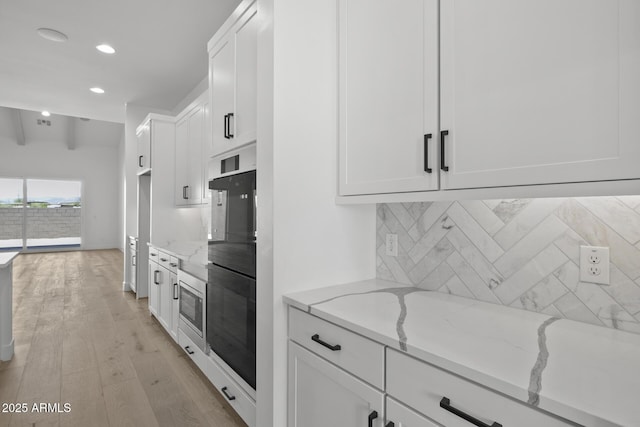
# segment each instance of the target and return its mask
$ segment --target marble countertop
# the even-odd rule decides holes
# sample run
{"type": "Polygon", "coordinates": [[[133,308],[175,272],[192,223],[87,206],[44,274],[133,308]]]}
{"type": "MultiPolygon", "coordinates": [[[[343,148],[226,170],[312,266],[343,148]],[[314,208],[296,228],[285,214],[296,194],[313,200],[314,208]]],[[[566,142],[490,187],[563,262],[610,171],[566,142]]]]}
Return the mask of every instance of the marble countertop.
{"type": "Polygon", "coordinates": [[[0,252],[0,268],[4,268],[10,265],[13,261],[19,254],[21,252],[0,252]]]}
{"type": "Polygon", "coordinates": [[[640,406],[637,401],[640,390],[640,336],[624,332],[545,315],[429,291],[379,279],[374,279],[355,283],[289,294],[283,298],[286,303],[302,310],[491,388],[526,403],[587,426],[640,426],[640,406]]]}
{"type": "Polygon", "coordinates": [[[160,244],[152,243],[148,243],[148,245],[174,256],[185,262],[206,267],[208,263],[208,241],[168,241],[160,244]]]}

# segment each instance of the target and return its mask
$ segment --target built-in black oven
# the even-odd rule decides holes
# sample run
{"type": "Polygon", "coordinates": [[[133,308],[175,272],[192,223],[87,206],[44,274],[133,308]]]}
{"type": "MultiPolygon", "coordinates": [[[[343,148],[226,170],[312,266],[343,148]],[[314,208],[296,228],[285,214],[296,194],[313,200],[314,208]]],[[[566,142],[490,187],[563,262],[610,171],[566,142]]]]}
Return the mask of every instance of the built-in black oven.
{"type": "Polygon", "coordinates": [[[211,349],[254,389],[256,377],[256,208],[257,204],[256,181],[256,170],[222,176],[208,182],[211,193],[211,230],[209,244],[209,261],[207,291],[206,340],[211,349]]]}

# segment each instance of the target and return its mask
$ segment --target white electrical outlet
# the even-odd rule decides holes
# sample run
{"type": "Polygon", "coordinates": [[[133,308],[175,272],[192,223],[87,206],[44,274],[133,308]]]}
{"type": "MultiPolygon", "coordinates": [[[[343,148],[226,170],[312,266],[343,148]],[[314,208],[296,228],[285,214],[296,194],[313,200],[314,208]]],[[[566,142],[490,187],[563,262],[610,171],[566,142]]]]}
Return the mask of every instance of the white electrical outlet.
{"type": "Polygon", "coordinates": [[[585,282],[608,285],[610,284],[609,247],[580,246],[580,281],[585,282]]]}
{"type": "Polygon", "coordinates": [[[397,234],[386,234],[386,255],[394,257],[397,257],[398,253],[398,238],[397,234]]]}

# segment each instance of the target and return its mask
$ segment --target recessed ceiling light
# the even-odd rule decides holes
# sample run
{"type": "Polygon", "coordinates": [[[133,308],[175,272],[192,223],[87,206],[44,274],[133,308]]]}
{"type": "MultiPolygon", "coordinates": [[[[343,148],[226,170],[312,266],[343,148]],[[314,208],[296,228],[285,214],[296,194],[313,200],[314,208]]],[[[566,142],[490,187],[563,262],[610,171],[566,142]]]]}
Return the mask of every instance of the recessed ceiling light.
{"type": "Polygon", "coordinates": [[[101,88],[97,87],[94,87],[90,88],[91,91],[98,94],[103,94],[105,91],[101,88]]]}
{"type": "Polygon", "coordinates": [[[42,116],[47,117],[51,116],[50,115],[50,112],[45,110],[46,111],[42,111],[42,116]]]}
{"type": "Polygon", "coordinates": [[[96,49],[106,54],[111,54],[115,53],[115,49],[111,46],[107,44],[102,44],[97,46],[96,45],[96,49]]]}
{"type": "Polygon", "coordinates": [[[47,28],[40,28],[36,30],[40,36],[48,40],[58,42],[65,42],[68,40],[68,36],[61,32],[53,29],[47,28]]]}

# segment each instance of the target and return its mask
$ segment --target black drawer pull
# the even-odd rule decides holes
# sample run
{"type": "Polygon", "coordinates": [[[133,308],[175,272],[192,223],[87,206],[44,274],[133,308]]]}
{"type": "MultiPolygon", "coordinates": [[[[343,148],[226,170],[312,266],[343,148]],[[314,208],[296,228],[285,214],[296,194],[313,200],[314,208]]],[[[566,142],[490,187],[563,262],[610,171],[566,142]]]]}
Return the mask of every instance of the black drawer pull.
{"type": "Polygon", "coordinates": [[[160,271],[156,270],[154,272],[154,282],[156,285],[160,285],[160,279],[161,281],[159,274],[160,276],[160,271]]]}
{"type": "Polygon", "coordinates": [[[167,262],[169,260],[166,258],[161,258],[159,259],[163,262],[167,262]]]}
{"type": "Polygon", "coordinates": [[[497,422],[494,422],[490,425],[483,422],[469,415],[458,409],[453,407],[450,403],[450,399],[446,397],[442,397],[440,403],[440,407],[469,422],[479,427],[502,427],[502,425],[497,422]]]}
{"type": "Polygon", "coordinates": [[[373,427],[373,421],[378,418],[378,414],[375,410],[371,412],[368,417],[368,427],[373,427]]]}
{"type": "Polygon", "coordinates": [[[141,154],[139,157],[139,159],[138,163],[139,167],[143,167],[142,161],[143,157],[141,154]]]}
{"type": "Polygon", "coordinates": [[[149,255],[154,257],[158,254],[155,253],[150,253],[149,255]]]}
{"type": "Polygon", "coordinates": [[[186,352],[190,355],[193,355],[195,352],[191,350],[189,346],[185,346],[187,347],[184,347],[186,352]]]}
{"type": "Polygon", "coordinates": [[[173,293],[173,298],[174,300],[178,300],[179,299],[178,292],[178,283],[174,283],[173,286],[174,286],[173,293]]]}
{"type": "Polygon", "coordinates": [[[432,173],[432,168],[428,167],[429,166],[428,151],[428,140],[432,138],[432,134],[425,134],[424,137],[424,171],[428,173],[432,173]]]}
{"type": "Polygon", "coordinates": [[[228,386],[227,388],[226,386],[221,389],[222,392],[226,397],[229,401],[232,401],[236,399],[236,397],[232,395],[231,395],[227,392],[228,386]]]}
{"type": "Polygon", "coordinates": [[[449,134],[449,130],[442,130],[441,133],[440,137],[441,141],[440,153],[441,161],[441,170],[445,171],[445,172],[449,171],[449,167],[447,165],[446,167],[445,156],[445,137],[449,134]]]}
{"type": "Polygon", "coordinates": [[[170,263],[170,266],[173,267],[177,267],[178,266],[177,263],[170,263]]]}
{"type": "Polygon", "coordinates": [[[384,426],[387,427],[395,427],[395,424],[394,423],[390,421],[391,422],[389,422],[384,426]]]}
{"type": "Polygon", "coordinates": [[[314,341],[329,349],[333,351],[337,351],[341,350],[341,346],[339,344],[333,345],[330,344],[320,339],[319,334],[315,334],[310,338],[314,341]]]}

